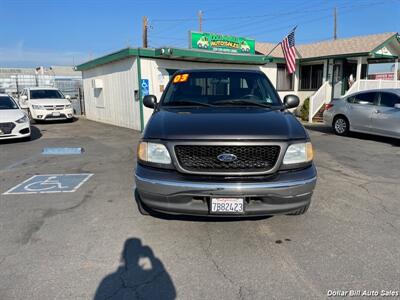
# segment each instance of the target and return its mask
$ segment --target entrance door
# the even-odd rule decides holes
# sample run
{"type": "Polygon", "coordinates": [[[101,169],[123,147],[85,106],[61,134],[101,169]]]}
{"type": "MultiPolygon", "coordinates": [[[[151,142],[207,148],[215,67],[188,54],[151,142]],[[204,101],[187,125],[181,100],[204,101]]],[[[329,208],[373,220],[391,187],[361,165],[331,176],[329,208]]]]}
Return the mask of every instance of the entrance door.
{"type": "Polygon", "coordinates": [[[343,73],[342,62],[335,62],[335,64],[333,66],[333,98],[338,98],[342,96],[342,87],[343,83],[342,78],[343,73]]]}

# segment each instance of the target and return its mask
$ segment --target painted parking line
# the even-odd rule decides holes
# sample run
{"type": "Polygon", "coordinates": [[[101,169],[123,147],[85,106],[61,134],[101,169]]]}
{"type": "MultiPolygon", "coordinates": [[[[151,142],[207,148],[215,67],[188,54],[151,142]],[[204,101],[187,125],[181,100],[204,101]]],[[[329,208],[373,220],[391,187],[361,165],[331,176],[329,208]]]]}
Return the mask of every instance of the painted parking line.
{"type": "Polygon", "coordinates": [[[87,173],[83,173],[81,174],[57,174],[39,175],[35,175],[26,180],[7,191],[2,195],[15,194],[27,194],[50,193],[57,193],[74,192],[78,189],[87,181],[94,175],[87,173]]]}

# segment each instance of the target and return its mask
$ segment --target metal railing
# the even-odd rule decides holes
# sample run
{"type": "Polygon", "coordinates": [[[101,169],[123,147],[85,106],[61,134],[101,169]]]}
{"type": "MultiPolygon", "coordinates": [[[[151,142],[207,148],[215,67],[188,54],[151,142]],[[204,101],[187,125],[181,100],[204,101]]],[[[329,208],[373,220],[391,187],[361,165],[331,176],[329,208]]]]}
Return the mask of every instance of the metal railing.
{"type": "Polygon", "coordinates": [[[345,96],[356,92],[373,89],[397,88],[400,88],[400,81],[398,80],[380,80],[363,79],[356,81],[351,87],[345,94],[345,96]]]}
{"type": "Polygon", "coordinates": [[[330,84],[327,80],[310,98],[309,107],[309,116],[308,120],[311,124],[314,117],[325,103],[328,103],[330,100],[330,96],[328,96],[328,91],[330,91],[330,84]]]}

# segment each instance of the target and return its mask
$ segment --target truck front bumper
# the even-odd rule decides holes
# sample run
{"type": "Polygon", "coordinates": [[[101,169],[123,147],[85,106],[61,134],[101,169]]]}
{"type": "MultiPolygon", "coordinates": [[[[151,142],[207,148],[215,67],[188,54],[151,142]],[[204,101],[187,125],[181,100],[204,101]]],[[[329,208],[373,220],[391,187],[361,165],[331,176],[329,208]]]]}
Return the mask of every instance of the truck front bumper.
{"type": "Polygon", "coordinates": [[[141,202],[154,211],[172,214],[214,216],[233,216],[231,215],[210,215],[210,202],[212,197],[239,197],[244,198],[244,213],[236,216],[260,216],[289,213],[309,204],[316,182],[316,170],[314,165],[301,170],[283,171],[268,177],[251,177],[245,178],[225,177],[207,177],[189,176],[173,171],[150,168],[138,165],[135,174],[137,192],[141,202]]]}

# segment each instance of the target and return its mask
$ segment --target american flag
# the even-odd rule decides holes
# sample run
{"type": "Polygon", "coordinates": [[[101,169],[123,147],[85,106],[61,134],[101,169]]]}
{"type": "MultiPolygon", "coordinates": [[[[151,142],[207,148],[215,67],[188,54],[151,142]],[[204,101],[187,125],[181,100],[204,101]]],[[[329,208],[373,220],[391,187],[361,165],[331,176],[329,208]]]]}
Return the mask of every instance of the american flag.
{"type": "Polygon", "coordinates": [[[290,74],[291,74],[296,71],[295,70],[296,66],[295,43],[295,27],[285,38],[281,43],[282,49],[286,62],[287,69],[289,73],[290,74]]]}

